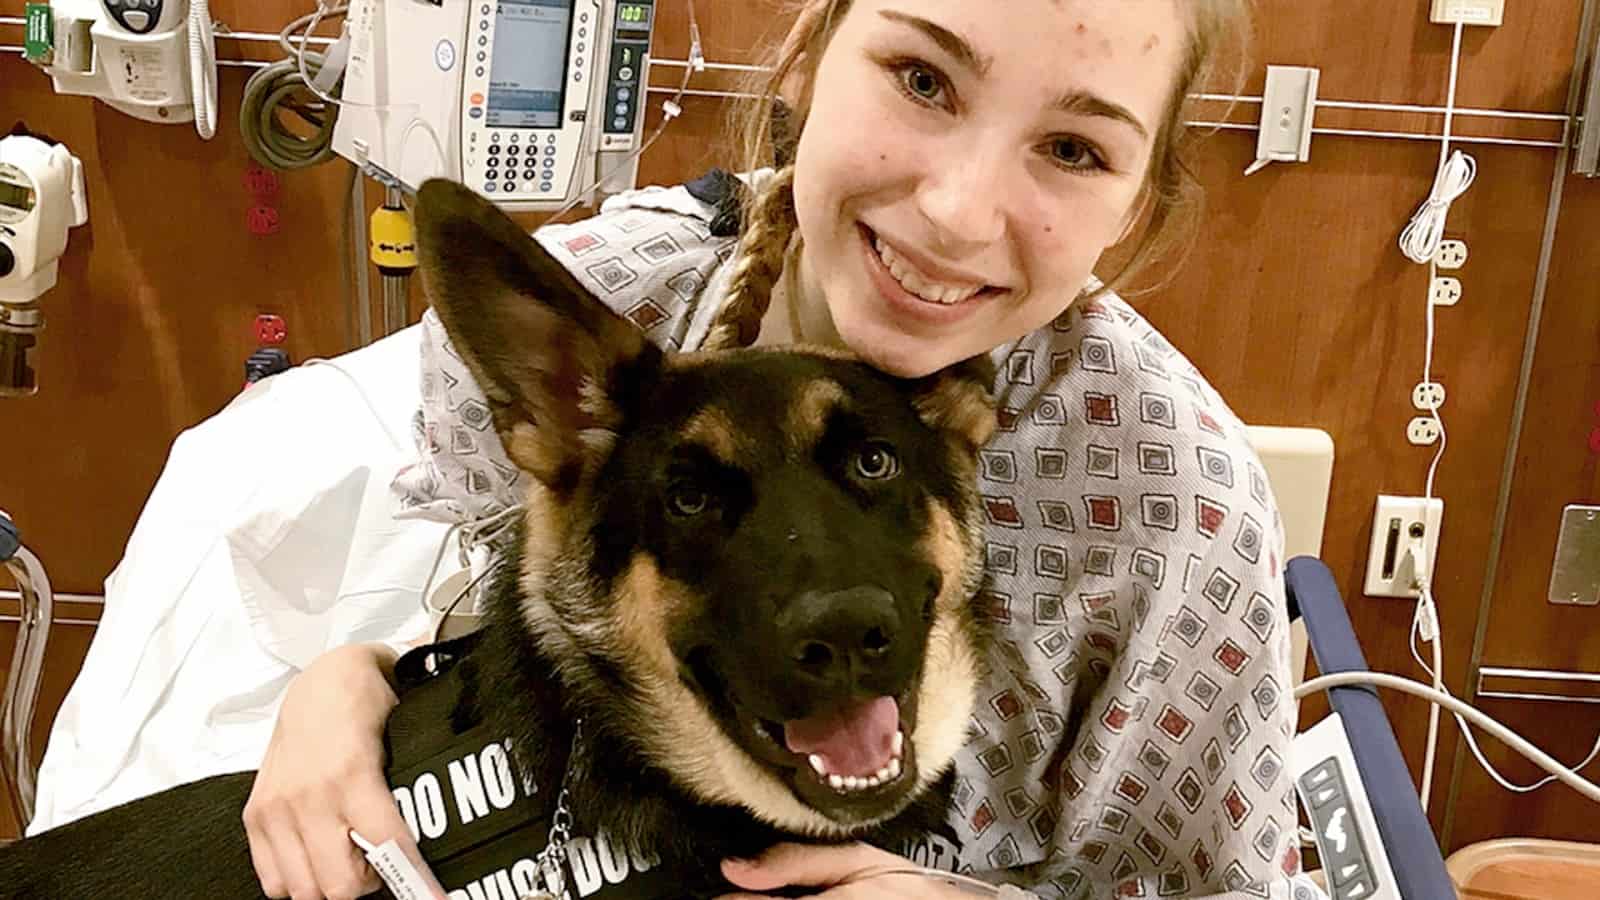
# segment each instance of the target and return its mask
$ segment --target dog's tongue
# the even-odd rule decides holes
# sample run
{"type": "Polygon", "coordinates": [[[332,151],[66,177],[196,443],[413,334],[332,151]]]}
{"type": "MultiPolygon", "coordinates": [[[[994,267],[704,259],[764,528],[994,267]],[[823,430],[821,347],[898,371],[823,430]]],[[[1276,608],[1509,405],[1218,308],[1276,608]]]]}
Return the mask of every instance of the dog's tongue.
{"type": "Polygon", "coordinates": [[[864,703],[828,714],[783,723],[787,748],[796,754],[821,756],[829,773],[844,776],[870,777],[888,764],[892,757],[894,738],[899,729],[898,705],[892,697],[883,696],[864,703]]]}

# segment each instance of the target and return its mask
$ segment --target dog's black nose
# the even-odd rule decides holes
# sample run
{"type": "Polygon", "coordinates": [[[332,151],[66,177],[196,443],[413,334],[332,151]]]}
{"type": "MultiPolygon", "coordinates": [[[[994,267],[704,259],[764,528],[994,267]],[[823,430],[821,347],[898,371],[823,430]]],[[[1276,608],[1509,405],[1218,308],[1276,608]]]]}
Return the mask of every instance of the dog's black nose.
{"type": "Polygon", "coordinates": [[[900,618],[893,595],[880,587],[859,586],[845,590],[830,592],[807,592],[795,600],[779,617],[779,630],[790,657],[789,662],[805,677],[832,686],[848,686],[850,680],[875,669],[891,656],[900,628],[900,618]]]}

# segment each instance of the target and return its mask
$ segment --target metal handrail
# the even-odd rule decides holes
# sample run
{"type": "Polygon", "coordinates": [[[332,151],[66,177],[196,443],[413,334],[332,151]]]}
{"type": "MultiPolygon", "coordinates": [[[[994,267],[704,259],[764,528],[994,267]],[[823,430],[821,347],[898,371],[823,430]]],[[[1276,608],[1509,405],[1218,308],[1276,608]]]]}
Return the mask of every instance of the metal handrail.
{"type": "MultiPolygon", "coordinates": [[[[53,613],[54,594],[42,564],[32,552],[13,540],[10,554],[0,553],[0,559],[16,581],[20,598],[18,630],[0,712],[0,777],[5,783],[7,799],[20,827],[25,829],[34,812],[36,768],[31,757],[31,730],[37,701],[40,677],[53,613]]],[[[10,523],[1,512],[0,522],[10,523]]]]}

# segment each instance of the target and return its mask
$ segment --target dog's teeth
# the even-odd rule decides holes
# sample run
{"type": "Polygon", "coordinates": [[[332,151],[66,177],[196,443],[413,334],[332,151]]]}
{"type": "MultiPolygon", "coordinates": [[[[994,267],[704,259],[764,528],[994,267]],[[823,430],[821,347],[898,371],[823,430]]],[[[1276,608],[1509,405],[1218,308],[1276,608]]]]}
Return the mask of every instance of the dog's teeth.
{"type": "Polygon", "coordinates": [[[898,760],[903,754],[905,736],[903,731],[897,731],[894,736],[892,746],[892,754],[894,758],[898,760]]]}
{"type": "Polygon", "coordinates": [[[887,767],[887,776],[886,780],[892,780],[898,778],[902,771],[902,766],[900,758],[896,757],[891,761],[887,767]]]}
{"type": "Polygon", "coordinates": [[[889,780],[890,776],[890,770],[888,765],[886,765],[875,774],[874,778],[880,783],[889,780]]]}
{"type": "Polygon", "coordinates": [[[827,777],[829,774],[824,760],[819,754],[811,754],[808,758],[809,763],[819,776],[827,777]]]}
{"type": "Polygon", "coordinates": [[[837,790],[842,790],[845,786],[845,779],[839,775],[835,774],[828,777],[828,779],[830,786],[837,790]]]}

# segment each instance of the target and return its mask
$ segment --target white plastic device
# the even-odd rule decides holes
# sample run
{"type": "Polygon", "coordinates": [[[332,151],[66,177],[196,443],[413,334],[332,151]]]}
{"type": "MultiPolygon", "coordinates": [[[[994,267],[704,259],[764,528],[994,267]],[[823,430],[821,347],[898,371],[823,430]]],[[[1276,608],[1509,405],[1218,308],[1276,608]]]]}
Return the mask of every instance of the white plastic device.
{"type": "Polygon", "coordinates": [[[1269,65],[1262,105],[1262,115],[1255,161],[1244,171],[1246,176],[1254,174],[1273,162],[1308,162],[1320,79],[1320,68],[1269,65]]]}
{"type": "Polygon", "coordinates": [[[1459,24],[1497,27],[1503,23],[1504,9],[1504,0],[1432,0],[1430,11],[1430,21],[1437,24],[1459,24]]]}
{"type": "Polygon", "coordinates": [[[1310,820],[1332,900],[1402,900],[1375,818],[1339,713],[1333,712],[1313,727],[1295,737],[1291,754],[1291,769],[1302,804],[1310,820]]]}
{"type": "MultiPolygon", "coordinates": [[[[657,0],[476,0],[438,4],[403,0],[353,0],[346,19],[350,48],[332,149],[376,177],[414,190],[431,177],[460,181],[513,212],[558,209],[631,156],[641,139],[657,0]]],[[[619,172],[607,186],[613,192],[633,185],[635,171],[619,172]]]]}
{"type": "MultiPolygon", "coordinates": [[[[1443,509],[1443,499],[1379,495],[1376,502],[1364,590],[1365,595],[1376,597],[1418,598],[1421,594],[1420,583],[1431,580],[1439,540],[1443,509]]],[[[1428,417],[1417,417],[1423,421],[1432,422],[1428,417]]]]}
{"type": "Polygon", "coordinates": [[[206,140],[214,135],[216,118],[216,65],[212,24],[207,0],[51,0],[55,37],[53,61],[45,67],[58,93],[97,97],[116,109],[140,119],[160,123],[194,122],[198,134],[206,140]]]}
{"type": "Polygon", "coordinates": [[[58,262],[67,245],[69,229],[87,222],[87,203],[82,163],[64,146],[22,134],[0,138],[0,304],[18,305],[31,302],[56,285],[58,262]]]}
{"type": "Polygon", "coordinates": [[[0,397],[29,396],[38,390],[31,357],[44,322],[36,301],[57,283],[58,262],[67,247],[69,229],[87,222],[87,202],[82,164],[66,147],[26,135],[16,134],[0,138],[0,397]]]}

